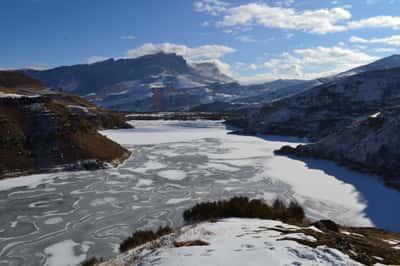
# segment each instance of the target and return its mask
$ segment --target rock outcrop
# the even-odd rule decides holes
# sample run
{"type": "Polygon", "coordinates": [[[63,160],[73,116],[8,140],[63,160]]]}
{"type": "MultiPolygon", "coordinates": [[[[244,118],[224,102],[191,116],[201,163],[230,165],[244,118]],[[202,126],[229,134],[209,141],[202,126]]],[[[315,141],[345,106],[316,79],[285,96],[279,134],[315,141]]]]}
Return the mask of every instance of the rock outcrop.
{"type": "Polygon", "coordinates": [[[295,148],[285,146],[276,152],[277,154],[298,156],[332,160],[341,164],[357,170],[374,173],[383,177],[388,184],[400,189],[400,121],[400,106],[388,108],[372,114],[366,118],[356,121],[347,126],[342,130],[332,134],[315,143],[306,145],[300,145],[295,148]]]}
{"type": "Polygon", "coordinates": [[[1,71],[0,79],[0,178],[32,173],[37,173],[65,169],[69,170],[80,169],[95,169],[111,165],[116,165],[128,158],[130,154],[127,150],[98,133],[97,129],[123,127],[128,127],[125,121],[124,115],[100,109],[72,94],[54,92],[47,90],[36,80],[30,78],[23,74],[9,71],[1,71]]]}

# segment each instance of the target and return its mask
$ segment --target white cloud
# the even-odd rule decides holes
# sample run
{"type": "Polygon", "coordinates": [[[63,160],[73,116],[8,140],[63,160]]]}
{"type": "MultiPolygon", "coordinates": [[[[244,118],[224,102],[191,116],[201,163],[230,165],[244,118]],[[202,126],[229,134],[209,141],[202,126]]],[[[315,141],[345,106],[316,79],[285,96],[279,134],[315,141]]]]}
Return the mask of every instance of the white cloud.
{"type": "Polygon", "coordinates": [[[345,31],[346,29],[345,25],[336,24],[341,21],[351,19],[350,12],[342,8],[323,9],[313,10],[297,11],[291,8],[278,7],[274,7],[261,3],[251,3],[227,9],[223,18],[219,25],[227,27],[256,24],[271,28],[301,30],[312,33],[323,34],[334,32],[345,31]]]}
{"type": "Polygon", "coordinates": [[[203,27],[207,27],[211,24],[207,21],[204,21],[202,24],[203,27]]]}
{"type": "Polygon", "coordinates": [[[222,57],[227,54],[235,52],[236,50],[230,47],[225,46],[221,45],[206,45],[195,47],[190,47],[183,45],[179,45],[171,43],[163,43],[159,44],[147,43],[139,47],[131,50],[126,53],[125,57],[130,58],[134,58],[139,57],[145,55],[153,54],[161,52],[168,53],[174,53],[182,56],[189,61],[193,62],[208,61],[218,59],[222,57]]]}
{"type": "Polygon", "coordinates": [[[194,3],[194,7],[195,11],[200,12],[204,12],[209,13],[213,15],[216,15],[224,11],[228,8],[229,4],[229,3],[226,2],[221,0],[199,0],[194,3]]]}
{"type": "Polygon", "coordinates": [[[365,19],[362,19],[358,21],[352,21],[348,23],[348,28],[351,29],[372,28],[385,28],[400,29],[400,17],[388,16],[378,16],[369,18],[365,19]]]}
{"type": "Polygon", "coordinates": [[[376,48],[375,51],[381,53],[393,53],[397,51],[395,48],[376,48]]]}
{"type": "Polygon", "coordinates": [[[242,35],[240,36],[236,36],[235,39],[245,43],[249,43],[256,42],[256,40],[251,36],[246,35],[242,35]]]}
{"type": "Polygon", "coordinates": [[[235,76],[234,75],[232,71],[231,65],[227,63],[220,61],[222,60],[217,59],[213,59],[208,61],[211,62],[215,64],[221,72],[222,73],[231,77],[235,76]]]}
{"type": "Polygon", "coordinates": [[[281,0],[277,2],[277,5],[280,6],[284,6],[288,7],[294,4],[295,0],[281,0]]]}
{"type": "Polygon", "coordinates": [[[120,39],[123,40],[135,40],[136,38],[136,36],[132,35],[127,35],[123,36],[120,36],[120,39]]]}
{"type": "MultiPolygon", "coordinates": [[[[298,30],[315,34],[324,34],[366,28],[383,28],[400,29],[400,16],[378,16],[351,21],[352,15],[350,11],[351,5],[344,5],[326,9],[304,10],[297,10],[290,7],[294,2],[291,0],[280,0],[276,2],[278,6],[272,6],[262,2],[255,2],[234,6],[229,5],[227,2],[219,0],[200,0],[195,3],[195,11],[202,12],[222,17],[216,25],[220,27],[229,28],[241,28],[245,26],[259,25],[268,28],[273,28],[289,30],[298,30]]],[[[334,0],[331,3],[336,5],[339,2],[334,0]]],[[[372,0],[368,1],[372,5],[372,0]]],[[[393,0],[388,3],[394,3],[393,0]]]]}
{"type": "Polygon", "coordinates": [[[97,62],[104,61],[110,58],[107,57],[99,56],[94,56],[87,58],[85,61],[85,63],[90,64],[96,63],[97,62]]]}
{"type": "Polygon", "coordinates": [[[257,68],[258,68],[256,64],[251,64],[250,63],[249,68],[253,70],[257,70],[257,68]]]}
{"type": "Polygon", "coordinates": [[[286,39],[292,39],[294,35],[293,33],[286,33],[285,36],[286,39]]]}
{"type": "Polygon", "coordinates": [[[195,47],[189,47],[184,45],[180,45],[171,43],[163,43],[159,44],[147,43],[139,47],[131,50],[126,53],[125,58],[135,58],[146,55],[154,54],[162,52],[167,53],[174,53],[183,56],[189,63],[208,62],[214,62],[223,74],[232,75],[230,65],[220,60],[224,55],[235,52],[236,50],[230,47],[221,45],[206,45],[195,47]]]}
{"type": "Polygon", "coordinates": [[[366,39],[355,36],[352,36],[349,40],[350,42],[355,43],[374,44],[374,43],[390,45],[396,46],[400,46],[400,35],[393,35],[393,36],[381,38],[376,38],[366,39]]]}
{"type": "Polygon", "coordinates": [[[264,67],[268,69],[269,72],[249,77],[239,77],[238,79],[243,83],[256,83],[279,79],[313,79],[327,76],[339,73],[361,65],[367,64],[377,59],[379,59],[362,52],[343,48],[338,46],[328,47],[318,46],[318,47],[303,49],[297,49],[289,53],[284,53],[279,57],[271,59],[264,63],[264,67]]]}

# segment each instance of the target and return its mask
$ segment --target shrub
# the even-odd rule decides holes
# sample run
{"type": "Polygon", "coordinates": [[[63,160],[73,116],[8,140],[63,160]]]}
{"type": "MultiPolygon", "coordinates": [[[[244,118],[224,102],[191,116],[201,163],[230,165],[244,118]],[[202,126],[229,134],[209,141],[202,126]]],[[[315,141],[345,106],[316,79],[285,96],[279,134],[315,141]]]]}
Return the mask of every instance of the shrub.
{"type": "Polygon", "coordinates": [[[131,249],[157,239],[161,237],[162,236],[172,233],[173,231],[170,227],[166,226],[167,227],[161,227],[155,232],[151,231],[153,230],[148,230],[144,231],[140,230],[135,232],[121,243],[119,247],[120,252],[124,252],[131,249]]]}
{"type": "Polygon", "coordinates": [[[82,261],[81,266],[93,266],[97,265],[102,262],[104,262],[103,258],[97,259],[99,258],[94,257],[90,257],[92,258],[86,259],[83,263],[82,261]]]}
{"type": "Polygon", "coordinates": [[[281,200],[276,200],[271,207],[266,203],[257,199],[250,200],[246,197],[235,197],[228,200],[200,203],[197,204],[191,208],[184,211],[183,216],[185,221],[193,222],[232,217],[243,218],[277,219],[284,221],[288,221],[302,223],[305,219],[304,209],[296,202],[291,202],[288,207],[281,200]]]}

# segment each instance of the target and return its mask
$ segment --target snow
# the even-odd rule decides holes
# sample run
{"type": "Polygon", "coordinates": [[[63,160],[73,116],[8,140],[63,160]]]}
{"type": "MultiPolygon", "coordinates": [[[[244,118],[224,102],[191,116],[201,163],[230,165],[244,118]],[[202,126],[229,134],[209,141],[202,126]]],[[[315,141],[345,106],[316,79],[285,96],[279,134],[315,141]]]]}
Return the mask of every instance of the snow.
{"type": "Polygon", "coordinates": [[[9,93],[0,92],[0,98],[31,98],[40,97],[37,95],[33,95],[31,96],[19,94],[9,93]]]}
{"type": "Polygon", "coordinates": [[[380,116],[381,112],[378,112],[370,116],[372,118],[376,118],[380,116]]]}
{"type": "Polygon", "coordinates": [[[191,200],[191,198],[173,198],[169,199],[166,203],[167,204],[175,204],[191,200]]]}
{"type": "Polygon", "coordinates": [[[142,167],[135,168],[134,171],[137,172],[141,173],[145,173],[152,170],[158,170],[167,167],[167,166],[161,163],[153,161],[149,161],[145,163],[144,163],[142,167]]]}
{"type": "Polygon", "coordinates": [[[118,96],[126,94],[130,91],[127,90],[122,90],[124,91],[109,93],[106,95],[110,96],[118,96]]]}
{"type": "Polygon", "coordinates": [[[40,174],[41,175],[20,176],[22,177],[15,178],[11,178],[0,180],[0,191],[4,191],[19,187],[26,187],[33,188],[45,182],[50,179],[51,179],[55,178],[51,176],[46,174],[40,174]]]}
{"type": "Polygon", "coordinates": [[[138,187],[140,187],[151,186],[153,182],[152,180],[144,179],[139,179],[137,184],[135,185],[138,187]]]}
{"type": "Polygon", "coordinates": [[[71,240],[66,240],[50,246],[45,248],[44,252],[47,256],[46,261],[44,265],[47,266],[73,266],[78,265],[86,259],[86,254],[90,247],[88,242],[84,242],[83,244],[79,244],[71,240]],[[78,248],[80,254],[75,254],[78,248]]]}
{"type": "MultiPolygon", "coordinates": [[[[212,136],[219,137],[225,136],[227,132],[224,125],[221,124],[222,121],[185,121],[171,120],[167,121],[151,120],[142,120],[140,121],[131,121],[130,123],[135,127],[134,129],[118,130],[109,130],[101,131],[100,133],[114,140],[121,144],[130,145],[151,145],[189,141],[197,139],[207,138],[212,136]]],[[[159,114],[149,114],[149,116],[159,117],[159,114]]]]}
{"type": "Polygon", "coordinates": [[[52,217],[54,218],[50,218],[44,221],[44,224],[48,225],[52,225],[57,224],[63,222],[63,218],[61,217],[52,217]]]}
{"type": "Polygon", "coordinates": [[[105,197],[107,198],[100,199],[96,199],[91,202],[90,205],[94,207],[99,207],[103,205],[111,204],[115,204],[117,201],[117,199],[112,197],[105,197]]]}
{"type": "Polygon", "coordinates": [[[187,176],[185,172],[180,170],[166,170],[158,172],[158,175],[164,178],[171,180],[182,180],[186,178],[187,176]]]}
{"type": "Polygon", "coordinates": [[[88,113],[89,111],[86,107],[75,105],[67,105],[67,106],[71,111],[75,112],[84,113],[88,113]]]}
{"type": "MultiPolygon", "coordinates": [[[[130,256],[136,256],[139,265],[152,265],[175,266],[183,265],[198,266],[228,265],[232,266],[287,265],[361,265],[339,251],[325,246],[320,246],[314,249],[296,242],[281,239],[285,237],[295,237],[296,234],[284,235],[270,228],[282,227],[290,229],[297,228],[278,221],[253,219],[241,219],[234,218],[221,220],[215,223],[207,222],[181,228],[178,233],[159,247],[152,249],[150,245],[132,252],[124,254],[103,265],[111,265],[111,263],[129,259],[130,256]],[[210,244],[206,246],[196,246],[175,248],[172,242],[192,241],[195,240],[203,240],[210,244]]],[[[300,239],[314,239],[303,234],[297,234],[300,239]]]]}
{"type": "Polygon", "coordinates": [[[161,82],[154,82],[149,84],[149,88],[154,89],[163,88],[166,86],[161,82]]]}
{"type": "Polygon", "coordinates": [[[158,121],[148,121],[145,120],[141,121],[135,121],[130,123],[137,128],[132,129],[118,130],[111,130],[101,131],[102,134],[121,144],[130,145],[153,145],[163,143],[171,143],[185,141],[189,141],[202,138],[206,138],[216,134],[217,137],[226,135],[226,131],[224,130],[224,126],[220,124],[220,121],[205,121],[201,123],[201,127],[198,126],[199,123],[195,121],[188,122],[174,121],[166,121],[162,122],[158,121]]]}

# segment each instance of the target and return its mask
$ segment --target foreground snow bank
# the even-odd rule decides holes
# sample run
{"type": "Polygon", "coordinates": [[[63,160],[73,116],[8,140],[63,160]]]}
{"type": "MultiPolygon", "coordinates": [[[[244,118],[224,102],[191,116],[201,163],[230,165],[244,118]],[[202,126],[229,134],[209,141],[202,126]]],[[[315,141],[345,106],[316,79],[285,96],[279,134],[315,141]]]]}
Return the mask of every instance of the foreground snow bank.
{"type": "Polygon", "coordinates": [[[180,265],[201,266],[224,265],[237,266],[282,265],[361,265],[336,249],[320,246],[312,248],[290,240],[281,240],[286,237],[311,241],[316,241],[313,237],[300,233],[296,233],[283,235],[275,229],[282,230],[282,229],[293,230],[300,229],[298,227],[271,220],[229,218],[215,222],[207,222],[181,228],[177,233],[163,238],[157,244],[151,243],[121,255],[114,259],[100,264],[104,266],[115,265],[155,265],[176,266],[180,265]],[[185,242],[201,240],[210,244],[203,246],[193,246],[175,247],[176,242],[185,242]]]}

